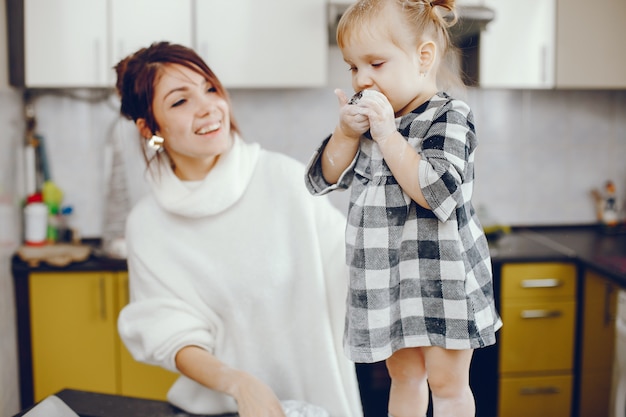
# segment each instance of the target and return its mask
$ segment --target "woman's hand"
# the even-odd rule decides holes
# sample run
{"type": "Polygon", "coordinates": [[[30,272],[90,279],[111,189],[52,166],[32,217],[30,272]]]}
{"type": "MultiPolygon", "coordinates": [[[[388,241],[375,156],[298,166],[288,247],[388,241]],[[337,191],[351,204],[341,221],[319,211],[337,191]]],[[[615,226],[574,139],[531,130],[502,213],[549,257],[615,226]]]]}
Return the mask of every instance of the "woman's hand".
{"type": "Polygon", "coordinates": [[[243,371],[229,367],[223,363],[208,351],[197,346],[190,345],[179,350],[175,359],[178,370],[184,375],[209,388],[233,397],[237,401],[239,417],[285,417],[282,405],[270,387],[252,375],[243,371]]]}
{"type": "Polygon", "coordinates": [[[238,372],[232,388],[231,394],[237,402],[238,406],[238,413],[240,417],[285,417],[281,403],[269,386],[264,383],[252,375],[244,372],[238,372]]]}
{"type": "Polygon", "coordinates": [[[369,129],[370,124],[367,116],[363,114],[360,108],[356,105],[348,104],[349,99],[343,91],[337,88],[334,92],[338,98],[340,107],[339,110],[339,125],[338,127],[343,135],[348,138],[359,140],[361,135],[365,133],[369,129]]]}

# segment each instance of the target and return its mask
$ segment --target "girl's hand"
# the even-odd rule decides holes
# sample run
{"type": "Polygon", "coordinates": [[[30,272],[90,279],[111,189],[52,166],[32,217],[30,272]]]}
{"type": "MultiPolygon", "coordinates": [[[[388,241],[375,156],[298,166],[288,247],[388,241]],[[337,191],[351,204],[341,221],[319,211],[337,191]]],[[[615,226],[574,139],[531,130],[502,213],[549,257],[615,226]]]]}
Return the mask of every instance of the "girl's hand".
{"type": "Polygon", "coordinates": [[[395,113],[391,105],[386,96],[379,92],[374,90],[365,90],[362,96],[356,106],[360,108],[362,113],[368,117],[370,133],[373,140],[380,144],[397,131],[395,120],[395,113]]]}
{"type": "Polygon", "coordinates": [[[236,380],[232,395],[237,402],[238,406],[238,413],[240,417],[285,417],[281,403],[269,386],[250,374],[244,372],[240,372],[236,380]]]}
{"type": "Polygon", "coordinates": [[[359,139],[361,135],[365,133],[369,129],[370,125],[368,118],[357,105],[348,104],[349,99],[343,91],[337,88],[334,92],[338,98],[340,107],[339,112],[339,128],[345,137],[355,139],[359,139]]]}

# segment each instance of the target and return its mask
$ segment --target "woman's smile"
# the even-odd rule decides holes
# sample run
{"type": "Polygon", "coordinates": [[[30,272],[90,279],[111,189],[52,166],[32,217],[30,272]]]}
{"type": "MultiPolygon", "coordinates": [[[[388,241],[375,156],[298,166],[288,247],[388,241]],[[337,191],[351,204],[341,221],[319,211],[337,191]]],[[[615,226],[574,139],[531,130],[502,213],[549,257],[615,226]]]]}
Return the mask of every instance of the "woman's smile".
{"type": "Polygon", "coordinates": [[[201,74],[189,68],[176,64],[168,64],[163,70],[160,80],[155,87],[154,104],[154,112],[159,124],[159,131],[162,135],[167,152],[177,168],[176,173],[187,179],[203,179],[212,168],[220,155],[228,151],[232,144],[230,125],[230,109],[226,99],[219,94],[210,82],[201,74]],[[180,166],[194,167],[193,172],[180,172],[180,166]]]}

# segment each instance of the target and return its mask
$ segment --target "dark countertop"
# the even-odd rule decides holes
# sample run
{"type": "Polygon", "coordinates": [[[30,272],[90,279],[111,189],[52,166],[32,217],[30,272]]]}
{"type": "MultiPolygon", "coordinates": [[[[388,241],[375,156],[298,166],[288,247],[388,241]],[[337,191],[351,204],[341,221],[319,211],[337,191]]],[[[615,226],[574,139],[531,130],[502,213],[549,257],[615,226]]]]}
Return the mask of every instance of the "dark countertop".
{"type": "MultiPolygon", "coordinates": [[[[575,262],[584,267],[593,269],[605,275],[626,289],[626,227],[622,227],[620,233],[608,234],[598,225],[580,225],[582,226],[530,227],[516,227],[509,233],[490,243],[490,248],[493,262],[495,267],[508,262],[555,262],[564,261],[575,262]]],[[[63,267],[50,266],[42,262],[40,266],[32,268],[16,256],[13,257],[12,267],[14,272],[21,272],[25,275],[31,271],[47,272],[56,271],[123,271],[127,269],[126,260],[109,258],[97,255],[97,248],[88,260],[63,267]]],[[[93,247],[98,247],[96,240],[93,247]]]]}
{"type": "Polygon", "coordinates": [[[626,233],[608,234],[601,228],[597,226],[573,226],[569,227],[540,227],[516,228],[510,233],[491,243],[490,248],[494,267],[509,262],[554,262],[563,261],[574,262],[585,268],[590,268],[606,276],[622,287],[626,289],[626,233]]]}
{"type": "MultiPolygon", "coordinates": [[[[235,417],[239,414],[222,414],[218,416],[210,416],[193,414],[189,414],[173,406],[166,402],[113,395],[88,392],[69,389],[65,389],[55,394],[75,412],[81,417],[235,417]]],[[[14,416],[15,417],[23,416],[29,409],[14,416]]]]}

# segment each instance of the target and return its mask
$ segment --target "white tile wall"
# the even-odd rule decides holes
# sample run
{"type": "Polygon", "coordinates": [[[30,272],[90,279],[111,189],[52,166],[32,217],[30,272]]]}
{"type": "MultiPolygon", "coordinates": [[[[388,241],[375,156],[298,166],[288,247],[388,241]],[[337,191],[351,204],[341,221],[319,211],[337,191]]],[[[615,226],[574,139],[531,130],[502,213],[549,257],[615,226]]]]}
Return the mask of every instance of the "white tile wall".
{"type": "MultiPolygon", "coordinates": [[[[474,111],[480,143],[476,161],[475,205],[486,207],[493,218],[501,222],[516,225],[574,224],[589,223],[595,221],[590,189],[602,186],[607,179],[614,179],[622,197],[626,194],[626,91],[523,91],[470,89],[467,98],[474,111]]],[[[65,192],[65,202],[76,208],[76,223],[85,237],[100,237],[106,184],[107,142],[113,135],[119,135],[128,147],[129,181],[135,197],[145,192],[136,137],[132,124],[113,125],[118,120],[116,98],[91,103],[87,99],[94,99],[87,92],[79,91],[80,99],[54,95],[40,96],[35,103],[38,131],[45,138],[52,177],[65,192]]],[[[286,153],[306,163],[314,148],[335,127],[337,101],[332,91],[337,85],[349,91],[348,70],[335,49],[331,49],[329,88],[305,90],[231,90],[235,116],[247,140],[259,142],[267,148],[286,153]]],[[[0,189],[10,193],[16,206],[20,189],[20,150],[23,131],[21,97],[17,92],[7,89],[0,92],[0,189]]],[[[2,299],[0,313],[0,414],[11,415],[17,412],[15,364],[14,317],[9,303],[2,299]]],[[[0,294],[6,298],[12,291],[10,278],[0,272],[0,294]]],[[[341,209],[347,208],[347,192],[332,197],[341,209]]]]}
{"type": "Polygon", "coordinates": [[[19,403],[17,372],[17,353],[13,288],[9,265],[9,257],[18,245],[19,233],[18,200],[15,185],[18,180],[15,153],[21,141],[20,132],[24,129],[21,120],[20,96],[14,92],[4,91],[0,88],[0,218],[0,390],[0,416],[10,416],[15,414],[18,409],[19,403]]]}

